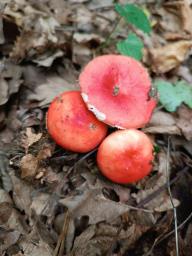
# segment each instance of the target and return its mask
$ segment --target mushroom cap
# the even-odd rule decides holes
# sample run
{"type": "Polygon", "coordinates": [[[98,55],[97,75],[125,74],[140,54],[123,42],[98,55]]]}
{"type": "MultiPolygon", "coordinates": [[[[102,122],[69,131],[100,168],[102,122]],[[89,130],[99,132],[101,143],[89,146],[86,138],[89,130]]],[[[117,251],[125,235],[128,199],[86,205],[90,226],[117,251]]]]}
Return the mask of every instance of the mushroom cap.
{"type": "Polygon", "coordinates": [[[135,182],[139,180],[149,174],[152,169],[153,153],[153,146],[148,136],[141,131],[133,129],[127,130],[119,130],[113,133],[106,137],[100,145],[98,151],[97,156],[97,160],[98,166],[103,175],[112,181],[117,183],[124,184],[135,182]]]}
{"type": "Polygon", "coordinates": [[[125,129],[128,128],[142,128],[150,119],[152,112],[156,105],[156,101],[154,99],[150,99],[149,95],[151,87],[151,82],[147,71],[140,62],[130,57],[119,55],[102,55],[104,56],[97,57],[88,63],[80,75],[79,80],[83,98],[88,107],[96,116],[100,120],[114,127],[125,129]]]}
{"type": "Polygon", "coordinates": [[[82,153],[87,152],[95,148],[103,139],[106,135],[107,131],[107,125],[97,120],[93,113],[89,111],[83,101],[79,91],[68,91],[55,98],[52,102],[48,110],[47,117],[47,128],[49,133],[56,143],[62,147],[68,150],[82,153]]]}

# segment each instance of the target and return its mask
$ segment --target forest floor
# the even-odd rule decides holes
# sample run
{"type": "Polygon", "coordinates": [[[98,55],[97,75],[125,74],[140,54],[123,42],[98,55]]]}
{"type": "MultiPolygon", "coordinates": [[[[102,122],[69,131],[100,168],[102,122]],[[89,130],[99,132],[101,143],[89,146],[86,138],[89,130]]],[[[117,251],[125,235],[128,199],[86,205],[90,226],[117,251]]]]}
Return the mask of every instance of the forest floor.
{"type": "MultiPolygon", "coordinates": [[[[83,154],[69,152],[55,144],[46,131],[46,113],[49,105],[53,98],[63,91],[77,89],[79,75],[83,67],[96,56],[118,53],[116,47],[118,41],[126,38],[130,28],[125,21],[119,19],[119,15],[114,9],[114,0],[97,1],[93,0],[1,0],[0,5],[0,138],[0,255],[6,256],[52,256],[97,256],[101,255],[116,256],[155,256],[178,255],[175,247],[179,247],[180,256],[192,256],[192,226],[191,222],[192,212],[192,110],[184,100],[177,104],[176,96],[168,95],[175,108],[170,111],[159,103],[154,112],[150,122],[143,130],[150,136],[156,147],[156,153],[152,172],[149,176],[134,184],[122,185],[112,183],[101,175],[96,163],[96,150],[83,154]],[[171,189],[171,194],[167,188],[171,189]]],[[[150,37],[145,38],[142,62],[148,70],[153,81],[159,79],[174,84],[182,81],[191,93],[192,87],[192,47],[192,10],[190,0],[170,1],[128,1],[119,0],[120,4],[136,2],[144,9],[151,20],[152,30],[150,37]]]]}

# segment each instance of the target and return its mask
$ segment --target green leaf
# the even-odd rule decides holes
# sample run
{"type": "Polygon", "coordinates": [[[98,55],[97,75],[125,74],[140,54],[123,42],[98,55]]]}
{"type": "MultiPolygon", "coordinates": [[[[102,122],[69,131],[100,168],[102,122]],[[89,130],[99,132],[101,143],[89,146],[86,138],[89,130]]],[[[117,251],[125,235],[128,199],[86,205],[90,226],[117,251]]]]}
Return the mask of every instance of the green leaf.
{"type": "Polygon", "coordinates": [[[117,50],[123,55],[131,56],[132,57],[138,60],[141,60],[143,54],[142,53],[143,46],[144,46],[142,41],[141,40],[136,34],[132,33],[130,33],[127,38],[127,39],[121,41],[117,43],[117,50]]]}
{"type": "Polygon", "coordinates": [[[115,7],[115,9],[119,14],[122,17],[129,23],[133,25],[144,32],[149,34],[151,31],[151,26],[148,18],[142,9],[133,4],[125,4],[127,5],[116,4],[115,7]]]}
{"type": "Polygon", "coordinates": [[[183,102],[190,108],[192,108],[192,87],[184,81],[177,81],[179,82],[175,83],[176,89],[177,94],[181,96],[179,97],[182,98],[183,102]]]}
{"type": "Polygon", "coordinates": [[[155,83],[154,83],[157,88],[159,95],[159,99],[160,103],[164,106],[167,111],[172,112],[176,111],[177,107],[184,103],[189,107],[192,108],[192,87],[189,85],[184,81],[178,81],[174,84],[171,83],[164,80],[156,80],[155,83]]]}

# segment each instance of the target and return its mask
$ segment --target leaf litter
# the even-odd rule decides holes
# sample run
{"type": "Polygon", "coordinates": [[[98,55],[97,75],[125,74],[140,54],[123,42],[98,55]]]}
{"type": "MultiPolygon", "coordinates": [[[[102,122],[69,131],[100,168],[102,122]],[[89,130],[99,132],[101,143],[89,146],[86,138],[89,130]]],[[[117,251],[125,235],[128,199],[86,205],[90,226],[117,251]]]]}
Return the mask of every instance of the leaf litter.
{"type": "MultiPolygon", "coordinates": [[[[0,207],[0,255],[40,255],[44,256],[55,255],[144,255],[147,251],[154,255],[175,255],[172,206],[167,190],[166,166],[168,160],[170,166],[170,179],[174,205],[178,212],[178,225],[182,224],[179,230],[179,242],[183,255],[189,255],[191,225],[186,221],[192,210],[190,205],[192,156],[191,152],[192,128],[191,101],[190,97],[191,85],[191,36],[192,12],[190,1],[141,1],[150,15],[152,29],[150,37],[136,33],[144,40],[143,61],[147,66],[154,80],[163,79],[165,88],[167,83],[178,86],[182,84],[176,98],[172,92],[169,98],[173,105],[171,111],[163,101],[156,109],[149,124],[143,130],[149,133],[155,144],[157,151],[154,162],[154,169],[151,175],[138,183],[123,186],[109,182],[100,175],[96,166],[94,152],[87,156],[67,152],[54,144],[47,134],[46,127],[46,110],[53,97],[66,90],[78,90],[78,74],[85,64],[96,55],[105,53],[117,53],[114,46],[121,40],[126,41],[129,30],[126,23],[121,22],[108,41],[107,37],[111,32],[119,15],[114,10],[113,1],[73,1],[49,0],[45,1],[3,0],[0,4],[0,49],[1,53],[0,68],[0,207]],[[170,155],[169,160],[166,155],[168,134],[171,139],[170,155]],[[162,242],[153,247],[152,245],[161,237],[162,242]]],[[[127,4],[137,1],[119,1],[119,4],[127,4]]]]}

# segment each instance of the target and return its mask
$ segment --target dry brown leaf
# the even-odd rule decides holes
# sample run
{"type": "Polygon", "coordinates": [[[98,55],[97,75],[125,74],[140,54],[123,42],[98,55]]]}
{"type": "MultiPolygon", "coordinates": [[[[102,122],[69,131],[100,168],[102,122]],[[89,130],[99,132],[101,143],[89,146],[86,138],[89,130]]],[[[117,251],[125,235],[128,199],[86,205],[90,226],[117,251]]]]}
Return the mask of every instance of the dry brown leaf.
{"type": "Polygon", "coordinates": [[[170,10],[166,4],[162,6],[164,7],[159,6],[161,7],[156,9],[155,8],[155,13],[157,13],[157,15],[161,17],[160,22],[159,20],[159,25],[164,32],[171,33],[177,33],[175,32],[182,34],[182,27],[181,20],[181,16],[179,16],[177,12],[174,12],[170,10]]]}
{"type": "MultiPolygon", "coordinates": [[[[22,219],[19,212],[14,208],[12,206],[12,201],[8,193],[7,194],[4,190],[0,189],[0,205],[3,206],[3,205],[9,208],[6,213],[8,215],[3,217],[5,221],[6,222],[2,223],[3,219],[1,219],[1,226],[7,229],[17,230],[18,231],[22,234],[25,234],[26,232],[25,227],[21,222],[22,219]]],[[[1,213],[2,215],[2,212],[1,213]]]]}
{"type": "MultiPolygon", "coordinates": [[[[156,176],[156,180],[154,184],[154,179],[153,177],[147,181],[145,185],[146,187],[146,189],[138,190],[140,191],[136,194],[132,194],[138,203],[147,198],[151,194],[155,191],[156,191],[162,186],[166,184],[167,180],[167,175],[166,171],[167,165],[167,158],[166,153],[162,152],[161,151],[158,155],[158,172],[156,176]],[[152,178],[153,182],[151,184],[151,180],[152,178]]],[[[153,198],[149,203],[145,204],[145,205],[148,209],[155,210],[156,208],[161,206],[164,202],[165,198],[167,198],[167,192],[165,189],[164,191],[153,198]]]]}
{"type": "Polygon", "coordinates": [[[169,44],[166,45],[158,48],[150,49],[150,50],[152,57],[152,70],[156,73],[160,74],[165,73],[177,67],[185,60],[191,49],[192,45],[192,41],[181,40],[181,41],[169,44]]]}
{"type": "Polygon", "coordinates": [[[93,34],[87,33],[80,33],[76,32],[75,34],[74,32],[73,39],[78,43],[83,44],[87,43],[91,41],[94,41],[100,43],[104,41],[104,40],[105,39],[100,36],[96,34],[92,33],[93,34]]]}
{"type": "Polygon", "coordinates": [[[4,127],[5,123],[5,111],[0,109],[0,130],[4,127]]]}
{"type": "Polygon", "coordinates": [[[21,240],[19,242],[19,247],[22,248],[23,254],[25,256],[40,256],[38,255],[45,256],[53,256],[53,249],[46,243],[41,239],[40,238],[38,239],[38,235],[36,233],[36,237],[32,238],[26,236],[21,240]],[[38,241],[37,243],[37,239],[38,241]]]}
{"type": "Polygon", "coordinates": [[[21,173],[21,178],[35,177],[34,176],[36,175],[38,168],[38,164],[39,162],[37,158],[31,154],[28,154],[26,155],[22,158],[20,163],[21,173]]]}
{"type": "Polygon", "coordinates": [[[88,46],[80,44],[74,42],[73,45],[73,62],[83,66],[87,64],[92,58],[93,57],[93,53],[91,49],[88,46]]]}
{"type": "MultiPolygon", "coordinates": [[[[169,196],[167,196],[165,195],[164,199],[160,206],[154,208],[156,209],[153,209],[157,212],[163,212],[173,209],[173,206],[169,196]]],[[[174,198],[173,197],[173,201],[174,207],[178,207],[180,205],[180,201],[174,198]]]]}
{"type": "Polygon", "coordinates": [[[81,6],[81,7],[77,9],[75,20],[77,25],[78,30],[80,31],[89,32],[93,31],[93,12],[92,12],[85,7],[86,6],[81,6]]]}
{"type": "Polygon", "coordinates": [[[34,59],[33,62],[38,64],[40,66],[49,67],[53,64],[54,60],[58,58],[63,56],[64,53],[60,50],[57,50],[56,52],[48,54],[48,52],[45,52],[47,53],[39,56],[37,57],[39,58],[34,59]]]}
{"type": "Polygon", "coordinates": [[[8,92],[8,84],[6,80],[2,78],[0,78],[0,93],[1,91],[0,96],[0,105],[1,105],[5,104],[8,100],[9,93],[8,92]]]}
{"type": "Polygon", "coordinates": [[[175,125],[170,125],[172,126],[153,126],[147,127],[143,129],[142,130],[147,133],[156,134],[164,134],[177,135],[181,135],[181,132],[179,128],[175,125]]]}
{"type": "Polygon", "coordinates": [[[169,1],[165,3],[164,2],[163,8],[160,8],[157,12],[158,14],[162,16],[162,21],[160,21],[160,23],[164,30],[169,31],[176,32],[181,35],[185,33],[191,34],[192,32],[192,13],[191,4],[189,0],[182,0],[178,1],[169,1]]]}
{"type": "Polygon", "coordinates": [[[177,113],[178,112],[179,117],[177,121],[177,125],[181,130],[186,139],[190,141],[191,139],[192,141],[192,109],[190,109],[187,107],[183,105],[178,109],[177,113]]]}
{"type": "Polygon", "coordinates": [[[16,243],[18,240],[21,234],[20,232],[16,230],[12,231],[9,231],[1,229],[0,232],[0,237],[1,241],[0,252],[1,255],[6,255],[2,252],[6,252],[4,251],[13,245],[16,244],[16,243]]]}
{"type": "Polygon", "coordinates": [[[76,237],[73,248],[74,255],[96,255],[94,254],[101,255],[106,255],[109,251],[113,243],[117,238],[121,245],[121,252],[126,252],[130,247],[132,245],[154,224],[147,225],[143,223],[143,216],[139,217],[135,212],[128,213],[128,227],[120,229],[116,226],[103,222],[99,223],[96,225],[92,225],[87,228],[80,236],[76,237]],[[133,221],[129,216],[132,215],[136,217],[133,221]],[[142,223],[138,224],[138,219],[142,219],[142,223]]]}
{"type": "Polygon", "coordinates": [[[37,158],[39,161],[44,160],[52,156],[53,153],[55,148],[55,145],[50,143],[45,143],[42,147],[40,151],[38,153],[37,158]]]}
{"type": "Polygon", "coordinates": [[[127,205],[120,203],[115,202],[105,198],[103,197],[99,189],[93,189],[85,191],[84,192],[84,193],[80,195],[73,196],[64,198],[60,200],[60,203],[66,206],[75,218],[76,217],[85,216],[83,215],[89,216],[89,223],[91,224],[95,224],[99,222],[104,220],[109,222],[115,219],[130,209],[127,205]]]}
{"type": "Polygon", "coordinates": [[[5,40],[3,30],[3,21],[1,16],[0,21],[0,44],[4,44],[5,42],[5,40]]]}
{"type": "Polygon", "coordinates": [[[49,194],[43,193],[39,193],[37,196],[33,197],[32,203],[31,205],[31,209],[34,210],[37,215],[44,214],[43,211],[48,204],[48,203],[50,196],[49,194]]]}
{"type": "Polygon", "coordinates": [[[68,16],[70,16],[72,11],[70,7],[72,6],[69,5],[68,7],[68,3],[66,1],[58,0],[50,0],[49,3],[51,9],[54,10],[55,10],[53,15],[60,24],[67,24],[68,22],[68,16]],[[63,11],[64,10],[66,11],[63,11]]]}
{"type": "Polygon", "coordinates": [[[149,126],[172,126],[176,124],[176,120],[174,116],[171,114],[164,111],[157,111],[153,113],[151,119],[149,123],[149,126]]]}
{"type": "Polygon", "coordinates": [[[192,10],[190,4],[188,0],[184,0],[180,1],[177,1],[179,2],[175,4],[178,4],[178,8],[179,8],[181,12],[181,16],[182,20],[183,30],[188,33],[192,34],[192,10]]]}
{"type": "Polygon", "coordinates": [[[12,209],[13,209],[12,205],[8,202],[4,202],[0,203],[0,225],[3,225],[1,224],[6,223],[9,219],[12,213],[12,209]]]}
{"type": "Polygon", "coordinates": [[[39,106],[44,106],[48,104],[59,94],[65,91],[72,90],[78,90],[78,86],[73,84],[70,84],[65,80],[58,76],[53,75],[51,76],[47,76],[47,80],[45,83],[37,85],[33,93],[31,92],[29,92],[27,96],[27,100],[32,101],[39,101],[39,106]]]}
{"type": "Polygon", "coordinates": [[[177,75],[185,80],[189,83],[189,86],[191,86],[192,82],[192,75],[190,70],[190,66],[186,66],[182,65],[178,68],[177,73],[177,75]]]}
{"type": "Polygon", "coordinates": [[[164,112],[165,111],[158,111],[154,112],[148,125],[149,126],[143,129],[143,130],[148,133],[161,134],[168,134],[177,135],[181,135],[180,129],[176,126],[176,120],[174,116],[172,114],[164,112]]]}
{"type": "Polygon", "coordinates": [[[97,227],[94,225],[92,225],[86,229],[82,234],[75,239],[74,246],[72,251],[74,256],[80,256],[78,255],[84,256],[103,255],[107,255],[107,253],[113,241],[114,237],[103,234],[97,236],[96,233],[97,227]]]}
{"type": "Polygon", "coordinates": [[[25,150],[27,154],[28,150],[32,145],[40,140],[42,136],[42,133],[40,133],[36,134],[32,132],[32,128],[28,127],[29,128],[26,128],[25,136],[26,135],[22,140],[22,145],[25,149],[25,150]]]}
{"type": "Polygon", "coordinates": [[[22,180],[17,177],[16,176],[13,170],[10,171],[10,175],[13,185],[13,199],[16,206],[20,211],[24,211],[29,217],[30,215],[30,206],[32,202],[32,193],[33,189],[31,185],[26,183],[22,180]]]}

